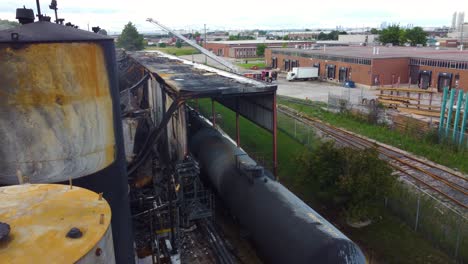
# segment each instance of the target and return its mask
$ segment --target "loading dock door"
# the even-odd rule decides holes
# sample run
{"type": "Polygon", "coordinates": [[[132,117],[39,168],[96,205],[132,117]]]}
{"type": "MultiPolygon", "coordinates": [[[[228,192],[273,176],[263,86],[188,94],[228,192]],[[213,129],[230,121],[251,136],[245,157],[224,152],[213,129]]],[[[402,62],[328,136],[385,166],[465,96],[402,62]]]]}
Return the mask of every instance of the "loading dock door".
{"type": "Polygon", "coordinates": [[[277,58],[275,56],[274,58],[273,56],[271,65],[273,69],[276,69],[278,66],[277,62],[277,58]]]}
{"type": "Polygon", "coordinates": [[[340,67],[339,74],[339,82],[343,82],[342,83],[346,81],[347,80],[348,72],[348,68],[344,67],[340,67]]]}
{"type": "Polygon", "coordinates": [[[445,87],[451,88],[452,78],[452,74],[450,73],[439,73],[438,79],[437,88],[439,92],[442,92],[445,87]]]}
{"type": "Polygon", "coordinates": [[[420,71],[418,80],[418,86],[422,89],[428,89],[431,85],[432,71],[428,71],[424,70],[425,71],[420,71]]]}
{"type": "Polygon", "coordinates": [[[330,79],[335,79],[335,75],[336,67],[335,65],[328,65],[327,68],[327,78],[330,79]]]}
{"type": "Polygon", "coordinates": [[[410,68],[410,74],[411,84],[418,84],[419,81],[417,80],[419,79],[420,67],[416,65],[411,65],[410,68]]]}
{"type": "Polygon", "coordinates": [[[314,63],[313,66],[314,67],[318,68],[318,76],[322,76],[320,74],[320,63],[314,63]]]}

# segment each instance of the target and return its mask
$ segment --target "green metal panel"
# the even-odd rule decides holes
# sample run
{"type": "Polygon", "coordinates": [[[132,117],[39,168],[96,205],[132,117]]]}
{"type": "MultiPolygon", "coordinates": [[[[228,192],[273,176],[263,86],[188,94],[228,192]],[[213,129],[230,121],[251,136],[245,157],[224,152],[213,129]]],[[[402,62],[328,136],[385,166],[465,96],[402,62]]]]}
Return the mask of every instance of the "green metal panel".
{"type": "Polygon", "coordinates": [[[462,106],[463,95],[464,96],[463,90],[459,90],[458,94],[457,107],[454,122],[453,129],[453,133],[452,137],[455,142],[456,142],[458,130],[458,124],[460,117],[460,113],[462,106]]]}
{"type": "Polygon", "coordinates": [[[451,118],[453,110],[454,97],[455,97],[456,90],[454,89],[452,89],[450,94],[450,98],[449,102],[448,109],[447,121],[445,127],[445,136],[448,137],[449,133],[450,124],[451,122],[451,118]]]}
{"type": "Polygon", "coordinates": [[[439,126],[439,134],[443,133],[442,132],[443,127],[445,119],[445,113],[447,101],[448,89],[446,86],[443,91],[443,95],[441,107],[440,119],[439,126]]]}
{"type": "Polygon", "coordinates": [[[468,92],[466,97],[465,95],[465,98],[464,113],[461,122],[462,122],[461,125],[460,134],[459,145],[461,145],[463,144],[464,136],[466,130],[468,114],[468,92]]]}

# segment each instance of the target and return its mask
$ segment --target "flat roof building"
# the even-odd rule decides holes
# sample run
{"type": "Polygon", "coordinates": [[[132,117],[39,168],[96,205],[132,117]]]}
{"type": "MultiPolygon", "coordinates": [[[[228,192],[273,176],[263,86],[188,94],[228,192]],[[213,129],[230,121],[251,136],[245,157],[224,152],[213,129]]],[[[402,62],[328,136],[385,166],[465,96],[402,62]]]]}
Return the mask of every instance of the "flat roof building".
{"type": "Polygon", "coordinates": [[[257,44],[265,44],[269,48],[282,48],[280,47],[298,48],[311,47],[316,41],[297,41],[275,40],[239,40],[237,41],[222,41],[206,42],[205,48],[211,51],[218,56],[236,58],[248,58],[257,57],[257,44]]]}
{"type": "Polygon", "coordinates": [[[292,67],[305,66],[315,66],[319,68],[319,75],[324,79],[339,82],[351,80],[358,84],[370,86],[401,84],[416,84],[425,89],[432,87],[437,88],[440,92],[445,86],[462,88],[468,91],[468,51],[462,51],[454,49],[438,50],[431,48],[401,47],[369,47],[351,46],[347,47],[327,47],[319,49],[303,49],[287,48],[279,49],[275,48],[265,50],[266,65],[288,72],[292,67]]]}

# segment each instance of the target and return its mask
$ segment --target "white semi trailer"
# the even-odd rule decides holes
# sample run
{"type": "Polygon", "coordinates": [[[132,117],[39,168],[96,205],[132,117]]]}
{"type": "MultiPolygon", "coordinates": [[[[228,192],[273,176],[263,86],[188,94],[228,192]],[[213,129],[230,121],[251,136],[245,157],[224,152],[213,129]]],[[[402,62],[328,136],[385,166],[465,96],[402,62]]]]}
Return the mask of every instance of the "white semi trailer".
{"type": "Polygon", "coordinates": [[[311,79],[318,78],[318,68],[316,67],[294,67],[293,66],[292,71],[288,72],[286,78],[288,81],[299,80],[306,80],[311,79]]]}

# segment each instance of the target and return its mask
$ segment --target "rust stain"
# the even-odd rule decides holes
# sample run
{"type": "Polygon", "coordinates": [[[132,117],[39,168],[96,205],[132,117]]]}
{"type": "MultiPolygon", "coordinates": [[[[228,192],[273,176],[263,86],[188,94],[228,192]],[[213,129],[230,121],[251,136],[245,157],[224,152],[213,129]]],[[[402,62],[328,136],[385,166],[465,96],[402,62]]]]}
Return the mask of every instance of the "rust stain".
{"type": "Polygon", "coordinates": [[[6,263],[74,263],[91,250],[103,237],[109,229],[111,217],[111,209],[105,200],[97,200],[98,194],[82,188],[76,187],[70,189],[67,185],[45,184],[25,185],[5,187],[0,188],[0,198],[2,202],[0,206],[0,218],[11,225],[11,238],[4,247],[0,247],[0,259],[6,263]],[[79,239],[66,238],[66,233],[73,227],[78,227],[84,235],[79,239]],[[101,213],[105,215],[103,226],[98,224],[101,213]]]}
{"type": "Polygon", "coordinates": [[[169,78],[175,74],[165,73],[158,73],[158,74],[161,78],[165,78],[163,79],[169,78]]]}
{"type": "Polygon", "coordinates": [[[2,93],[8,97],[6,103],[10,105],[17,105],[25,107],[56,103],[58,97],[61,104],[68,104],[82,100],[93,100],[100,97],[110,97],[109,83],[103,53],[100,46],[88,43],[72,44],[56,43],[58,44],[43,44],[31,45],[24,49],[17,50],[6,48],[0,50],[0,58],[6,58],[0,62],[0,79],[2,79],[2,93]]]}
{"type": "MultiPolygon", "coordinates": [[[[9,150],[13,157],[20,157],[14,163],[23,163],[29,160],[66,160],[71,165],[76,157],[82,157],[89,153],[102,150],[99,156],[99,162],[90,161],[90,164],[96,164],[95,171],[105,168],[115,160],[115,143],[112,102],[110,87],[103,48],[95,43],[48,43],[29,45],[21,49],[14,49],[7,45],[0,45],[0,113],[7,121],[10,115],[18,118],[17,122],[12,129],[21,129],[22,133],[12,139],[16,143],[9,150]],[[40,138],[41,142],[29,142],[32,138],[40,138]],[[46,151],[42,146],[47,145],[46,151]],[[23,149],[28,149],[27,154],[23,149]]],[[[77,173],[71,177],[84,176],[77,173]]]]}

